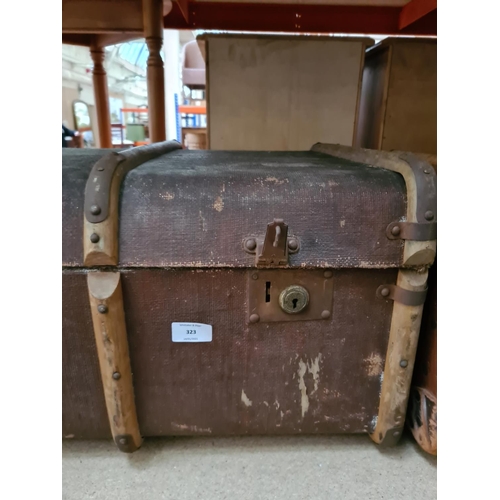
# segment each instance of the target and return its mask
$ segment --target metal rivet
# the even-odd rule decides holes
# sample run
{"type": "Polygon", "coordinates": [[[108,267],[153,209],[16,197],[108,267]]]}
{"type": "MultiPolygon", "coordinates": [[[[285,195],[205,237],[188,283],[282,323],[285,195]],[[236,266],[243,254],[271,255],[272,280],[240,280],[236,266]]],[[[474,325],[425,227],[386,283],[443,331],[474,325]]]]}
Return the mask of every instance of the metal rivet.
{"type": "Polygon", "coordinates": [[[408,366],[408,362],[407,360],[403,360],[400,362],[400,366],[403,368],[406,368],[408,366]]]}
{"type": "Polygon", "coordinates": [[[102,304],[98,305],[98,309],[97,307],[99,313],[104,314],[108,312],[108,307],[106,305],[102,304]]]}
{"type": "Polygon", "coordinates": [[[255,280],[259,279],[258,278],[258,274],[257,273],[253,273],[252,275],[252,279],[255,280]]]}
{"type": "Polygon", "coordinates": [[[104,167],[100,166],[102,167],[98,167],[97,170],[100,171],[104,171],[104,167]]]}
{"type": "Polygon", "coordinates": [[[100,238],[98,234],[96,233],[92,233],[90,237],[90,241],[93,243],[95,243],[99,242],[100,238]]]}
{"type": "Polygon", "coordinates": [[[92,215],[99,215],[101,212],[101,208],[97,205],[93,205],[90,207],[90,211],[92,215]]]}
{"type": "Polygon", "coordinates": [[[423,170],[425,174],[430,174],[430,170],[426,169],[423,170]]]}
{"type": "Polygon", "coordinates": [[[114,380],[119,380],[121,378],[121,374],[118,372],[114,372],[112,376],[114,380]]]}
{"type": "Polygon", "coordinates": [[[324,277],[327,278],[331,278],[333,276],[333,272],[331,271],[325,271],[324,273],[324,277]]]}
{"type": "Polygon", "coordinates": [[[256,240],[253,238],[249,238],[251,239],[246,240],[245,244],[245,248],[250,251],[256,250],[255,249],[257,245],[256,240]]]}
{"type": "Polygon", "coordinates": [[[125,438],[120,438],[119,440],[119,444],[124,445],[128,444],[127,443],[127,439],[125,438]]]}
{"type": "Polygon", "coordinates": [[[260,319],[259,315],[257,314],[252,314],[249,319],[250,323],[255,323],[259,321],[260,319]]]}
{"type": "Polygon", "coordinates": [[[397,226],[394,226],[391,230],[391,234],[395,236],[399,235],[401,231],[400,227],[396,225],[397,226]]]}
{"type": "Polygon", "coordinates": [[[294,238],[293,238],[289,240],[288,245],[289,249],[293,251],[298,249],[298,241],[294,238]]]}
{"type": "Polygon", "coordinates": [[[330,312],[328,310],[324,310],[323,312],[322,310],[321,317],[324,319],[326,319],[330,317],[330,312]]]}
{"type": "Polygon", "coordinates": [[[432,220],[433,220],[434,216],[433,212],[431,211],[426,211],[424,215],[425,219],[429,221],[432,220]]]}
{"type": "Polygon", "coordinates": [[[390,292],[389,288],[383,288],[380,292],[380,294],[384,297],[385,297],[389,296],[390,292]]]}

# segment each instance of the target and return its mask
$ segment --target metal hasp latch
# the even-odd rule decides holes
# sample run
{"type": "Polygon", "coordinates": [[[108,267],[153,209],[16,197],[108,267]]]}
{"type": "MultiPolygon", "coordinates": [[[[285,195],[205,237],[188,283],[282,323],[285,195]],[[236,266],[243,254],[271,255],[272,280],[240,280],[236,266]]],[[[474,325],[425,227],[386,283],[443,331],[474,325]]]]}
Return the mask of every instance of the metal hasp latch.
{"type": "Polygon", "coordinates": [[[264,238],[254,237],[249,237],[245,239],[244,244],[245,251],[255,255],[255,265],[259,267],[278,266],[287,266],[289,253],[295,253],[299,251],[299,240],[295,237],[288,237],[288,226],[284,223],[283,219],[274,219],[273,222],[268,224],[264,238]]]}

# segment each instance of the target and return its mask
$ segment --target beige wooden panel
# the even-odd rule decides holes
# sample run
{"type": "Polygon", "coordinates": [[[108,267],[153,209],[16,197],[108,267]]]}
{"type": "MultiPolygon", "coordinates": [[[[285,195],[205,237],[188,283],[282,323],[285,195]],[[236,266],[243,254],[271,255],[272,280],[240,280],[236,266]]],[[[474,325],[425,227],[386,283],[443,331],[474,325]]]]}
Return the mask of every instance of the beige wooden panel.
{"type": "Polygon", "coordinates": [[[207,35],[206,39],[208,88],[208,121],[209,145],[210,149],[257,150],[308,150],[316,141],[352,145],[362,64],[366,43],[372,43],[371,39],[348,38],[340,40],[329,37],[227,36],[207,35]]]}
{"type": "Polygon", "coordinates": [[[406,42],[398,41],[392,44],[392,54],[391,71],[389,81],[383,138],[381,149],[390,151],[394,149],[432,154],[437,154],[437,45],[435,41],[425,40],[413,40],[406,42]]]}
{"type": "Polygon", "coordinates": [[[391,48],[389,46],[372,48],[367,51],[363,73],[359,110],[358,121],[356,133],[355,146],[372,149],[379,149],[381,145],[384,121],[386,109],[387,89],[389,73],[390,55],[391,48]]]}

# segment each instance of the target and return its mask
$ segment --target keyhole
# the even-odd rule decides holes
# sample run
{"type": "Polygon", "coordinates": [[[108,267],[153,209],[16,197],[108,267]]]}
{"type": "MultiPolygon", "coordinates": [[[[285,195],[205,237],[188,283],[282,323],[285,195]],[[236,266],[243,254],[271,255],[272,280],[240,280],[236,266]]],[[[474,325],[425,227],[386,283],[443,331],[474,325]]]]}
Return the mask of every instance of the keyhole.
{"type": "Polygon", "coordinates": [[[266,289],[265,298],[265,302],[270,302],[270,288],[271,284],[270,282],[266,282],[266,289]]]}
{"type": "Polygon", "coordinates": [[[278,300],[281,308],[285,313],[290,314],[295,314],[299,313],[306,308],[309,302],[309,295],[306,289],[300,286],[296,285],[292,285],[283,290],[280,294],[278,300]]]}

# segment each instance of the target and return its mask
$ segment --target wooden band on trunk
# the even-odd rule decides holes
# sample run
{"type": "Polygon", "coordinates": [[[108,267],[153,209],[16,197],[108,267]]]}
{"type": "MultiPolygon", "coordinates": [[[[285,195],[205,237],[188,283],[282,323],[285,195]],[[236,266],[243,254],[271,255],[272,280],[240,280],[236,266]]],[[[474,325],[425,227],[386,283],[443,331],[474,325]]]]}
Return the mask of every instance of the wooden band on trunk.
{"type": "MultiPolygon", "coordinates": [[[[142,441],[140,433],[136,409],[120,276],[120,272],[105,272],[97,270],[88,274],[88,289],[97,351],[109,422],[114,441],[121,451],[131,453],[139,448],[142,441]]],[[[123,151],[110,153],[102,158],[94,165],[87,181],[85,197],[83,242],[85,266],[118,266],[119,199],[121,184],[125,176],[129,171],[150,160],[177,149],[181,149],[181,145],[175,141],[169,141],[123,151]]]]}
{"type": "Polygon", "coordinates": [[[136,411],[128,344],[120,276],[119,272],[90,272],[88,276],[88,289],[96,344],[107,410],[111,431],[115,442],[121,451],[132,452],[138,449],[141,444],[141,439],[136,411]]]}
{"type": "Polygon", "coordinates": [[[85,266],[114,266],[118,264],[118,229],[120,189],[123,179],[129,171],[150,160],[183,147],[176,141],[169,141],[135,148],[119,152],[112,152],[100,159],[93,167],[87,182],[85,194],[85,207],[83,241],[85,266]]]}
{"type": "MultiPolygon", "coordinates": [[[[418,305],[409,305],[395,301],[392,316],[381,391],[379,409],[377,419],[371,434],[372,439],[377,443],[385,445],[393,445],[397,443],[401,436],[404,426],[417,347],[423,311],[423,302],[418,305]]],[[[398,274],[397,286],[412,292],[424,292],[427,287],[428,271],[422,272],[401,269],[398,274]]]]}
{"type": "MultiPolygon", "coordinates": [[[[378,414],[371,430],[371,439],[382,445],[394,445],[400,439],[404,426],[423,310],[424,297],[427,287],[428,267],[433,264],[436,254],[436,241],[404,240],[403,267],[399,271],[396,286],[383,285],[375,292],[379,295],[384,287],[389,293],[381,296],[386,298],[399,289],[399,298],[403,297],[403,301],[394,302],[380,398],[378,414]]],[[[422,224],[426,221],[436,221],[436,173],[431,165],[436,163],[435,158],[428,155],[412,154],[395,151],[389,152],[318,143],[312,146],[311,150],[374,167],[390,170],[403,176],[407,191],[407,213],[402,215],[408,223],[422,224]]]]}

